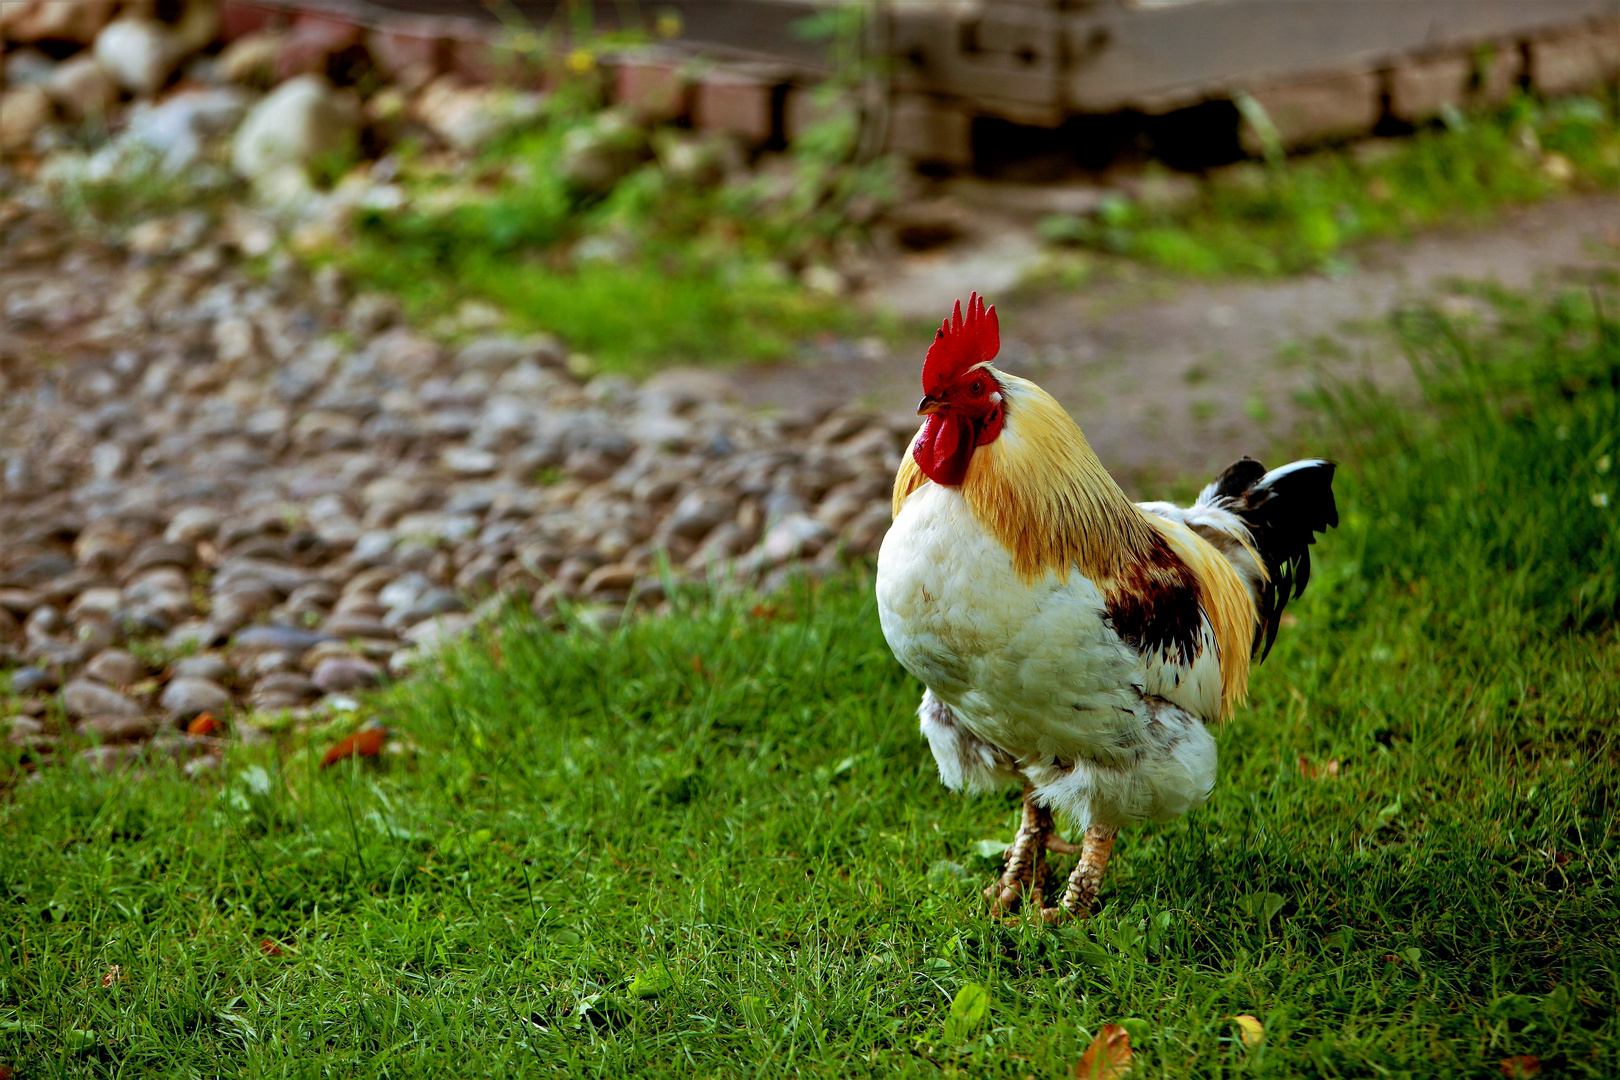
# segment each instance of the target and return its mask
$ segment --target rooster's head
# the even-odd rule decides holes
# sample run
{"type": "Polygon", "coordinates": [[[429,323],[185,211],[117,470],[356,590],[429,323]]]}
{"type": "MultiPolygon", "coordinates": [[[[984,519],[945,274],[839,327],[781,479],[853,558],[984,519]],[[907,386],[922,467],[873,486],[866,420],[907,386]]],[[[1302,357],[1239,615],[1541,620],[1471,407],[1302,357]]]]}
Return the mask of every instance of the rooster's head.
{"type": "Polygon", "coordinates": [[[993,442],[1001,433],[1005,419],[1005,402],[997,371],[989,363],[999,352],[999,329],[994,307],[987,308],[977,293],[971,294],[965,317],[960,300],[939,329],[925,359],[922,377],[924,394],[917,413],[929,417],[911,452],[927,478],[941,485],[954,486],[962,484],[975,448],[993,442]]]}

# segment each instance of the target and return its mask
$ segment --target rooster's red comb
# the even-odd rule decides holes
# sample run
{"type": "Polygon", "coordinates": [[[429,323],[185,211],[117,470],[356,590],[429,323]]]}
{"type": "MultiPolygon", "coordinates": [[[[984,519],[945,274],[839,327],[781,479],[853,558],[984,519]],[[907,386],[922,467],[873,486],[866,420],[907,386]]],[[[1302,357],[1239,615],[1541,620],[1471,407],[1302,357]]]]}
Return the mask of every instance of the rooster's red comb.
{"type": "Polygon", "coordinates": [[[999,326],[994,306],[987,307],[975,291],[970,297],[965,318],[960,300],[955,303],[952,314],[944,321],[926,355],[922,379],[925,393],[934,393],[944,389],[944,384],[976,365],[993,359],[999,351],[999,326]]]}

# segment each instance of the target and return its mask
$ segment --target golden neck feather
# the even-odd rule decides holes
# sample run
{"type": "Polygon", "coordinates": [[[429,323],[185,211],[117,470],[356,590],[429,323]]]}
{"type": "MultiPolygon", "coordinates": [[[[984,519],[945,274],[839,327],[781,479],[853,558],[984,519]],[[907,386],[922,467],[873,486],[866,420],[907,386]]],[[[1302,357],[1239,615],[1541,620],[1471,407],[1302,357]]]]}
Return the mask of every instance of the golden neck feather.
{"type": "MultiPolygon", "coordinates": [[[[1071,566],[1096,582],[1110,580],[1129,562],[1144,555],[1155,539],[1150,526],[1102,465],[1077,426],[1055,399],[1035,384],[992,368],[990,372],[1001,385],[1006,407],[1007,423],[998,439],[975,450],[960,490],[976,518],[1012,553],[1017,573],[1030,581],[1050,570],[1063,579],[1071,566]]],[[[896,478],[892,508],[897,515],[904,498],[928,480],[908,451],[896,478]]]]}

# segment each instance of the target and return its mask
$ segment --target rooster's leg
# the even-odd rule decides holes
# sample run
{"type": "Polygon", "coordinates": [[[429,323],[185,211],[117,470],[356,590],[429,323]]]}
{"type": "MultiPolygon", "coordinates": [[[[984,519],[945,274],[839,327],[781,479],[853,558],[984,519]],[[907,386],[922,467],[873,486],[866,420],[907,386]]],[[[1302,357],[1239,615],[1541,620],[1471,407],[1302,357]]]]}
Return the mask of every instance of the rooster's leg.
{"type": "Polygon", "coordinates": [[[994,914],[1010,913],[1026,896],[1035,910],[1040,910],[1046,875],[1045,855],[1048,841],[1054,827],[1050,811],[1037,803],[1033,786],[1025,783],[1022,821],[1012,844],[1007,851],[1004,873],[996,883],[984,890],[994,914]]]}
{"type": "Polygon", "coordinates": [[[1096,897],[1118,830],[1116,826],[1094,825],[1087,829],[1084,835],[1080,858],[1070,875],[1060,908],[1043,909],[1042,914],[1048,923],[1070,917],[1087,917],[1096,897]]]}

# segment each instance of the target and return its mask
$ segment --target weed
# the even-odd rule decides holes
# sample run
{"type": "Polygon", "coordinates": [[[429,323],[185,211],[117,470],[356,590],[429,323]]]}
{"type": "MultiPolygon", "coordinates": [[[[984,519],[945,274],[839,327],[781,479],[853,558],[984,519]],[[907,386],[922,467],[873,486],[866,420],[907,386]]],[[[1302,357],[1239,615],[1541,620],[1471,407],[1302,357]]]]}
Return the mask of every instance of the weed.
{"type": "Polygon", "coordinates": [[[1620,184],[1620,130],[1610,103],[1582,96],[1545,104],[1524,96],[1498,114],[1453,118],[1451,125],[1427,128],[1401,140],[1380,140],[1291,159],[1274,156],[1267,167],[1249,162],[1214,172],[1191,203],[1157,209],[1114,197],[1090,217],[1056,215],[1040,225],[1046,240],[1128,255],[1175,273],[1204,277],[1233,273],[1269,276],[1311,270],[1347,270],[1344,253],[1360,240],[1407,235],[1423,227],[1478,220],[1495,211],[1567,191],[1612,188],[1620,184]]]}

